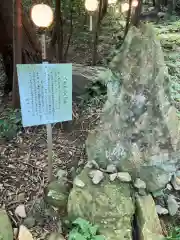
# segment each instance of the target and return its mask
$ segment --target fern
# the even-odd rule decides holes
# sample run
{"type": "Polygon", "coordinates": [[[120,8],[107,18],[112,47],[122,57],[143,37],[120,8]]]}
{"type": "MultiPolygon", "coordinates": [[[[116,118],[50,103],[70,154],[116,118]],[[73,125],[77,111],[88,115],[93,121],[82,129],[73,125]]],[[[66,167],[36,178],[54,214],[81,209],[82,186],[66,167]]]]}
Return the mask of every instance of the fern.
{"type": "Polygon", "coordinates": [[[9,140],[16,136],[17,132],[21,129],[22,125],[21,124],[21,115],[19,111],[17,110],[15,110],[7,109],[7,113],[5,113],[3,117],[0,120],[0,138],[4,138],[9,140]]]}
{"type": "Polygon", "coordinates": [[[77,218],[73,223],[73,228],[69,234],[68,240],[105,240],[105,237],[102,235],[97,235],[98,230],[98,226],[96,225],[93,226],[93,225],[84,219],[80,218],[77,218]]]}
{"type": "Polygon", "coordinates": [[[180,228],[178,227],[174,228],[173,230],[167,238],[166,236],[166,240],[180,240],[180,228]]]}

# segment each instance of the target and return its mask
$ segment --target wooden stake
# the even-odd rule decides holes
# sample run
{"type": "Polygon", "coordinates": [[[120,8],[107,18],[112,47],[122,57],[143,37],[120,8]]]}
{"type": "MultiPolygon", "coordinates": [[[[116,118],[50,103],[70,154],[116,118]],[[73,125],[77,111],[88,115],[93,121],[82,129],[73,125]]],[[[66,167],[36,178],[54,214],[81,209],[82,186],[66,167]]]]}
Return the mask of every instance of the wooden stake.
{"type": "MultiPolygon", "coordinates": [[[[51,182],[52,180],[52,169],[53,171],[52,167],[53,163],[52,162],[52,146],[53,148],[52,139],[52,128],[51,124],[47,124],[46,126],[47,134],[47,139],[48,155],[48,182],[51,182]]],[[[42,34],[41,38],[42,52],[42,60],[44,63],[48,63],[43,61],[45,60],[47,56],[46,55],[46,43],[45,34],[42,34]]]]}

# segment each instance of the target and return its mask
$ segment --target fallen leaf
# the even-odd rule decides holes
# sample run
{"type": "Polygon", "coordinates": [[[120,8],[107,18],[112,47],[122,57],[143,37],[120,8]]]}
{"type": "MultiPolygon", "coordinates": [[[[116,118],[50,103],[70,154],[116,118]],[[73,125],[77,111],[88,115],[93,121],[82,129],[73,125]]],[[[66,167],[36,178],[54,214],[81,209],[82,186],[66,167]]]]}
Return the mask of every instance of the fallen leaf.
{"type": "Polygon", "coordinates": [[[21,225],[19,231],[19,233],[18,240],[33,240],[33,237],[30,231],[23,225],[21,225]]]}

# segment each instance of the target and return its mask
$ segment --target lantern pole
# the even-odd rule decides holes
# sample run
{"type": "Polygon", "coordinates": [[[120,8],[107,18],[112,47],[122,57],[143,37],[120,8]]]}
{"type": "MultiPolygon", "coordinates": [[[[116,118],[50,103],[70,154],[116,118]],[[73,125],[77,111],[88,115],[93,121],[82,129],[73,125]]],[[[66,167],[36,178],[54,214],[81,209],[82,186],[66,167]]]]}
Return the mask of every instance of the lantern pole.
{"type": "MultiPolygon", "coordinates": [[[[47,28],[52,22],[53,20],[53,16],[52,9],[47,5],[42,4],[34,5],[36,11],[36,6],[39,8],[33,15],[33,7],[31,12],[32,16],[31,17],[35,25],[36,25],[39,27],[43,27],[47,28]],[[45,6],[48,8],[49,8],[51,15],[49,22],[47,21],[46,23],[42,20],[49,20],[43,18],[47,18],[46,14],[42,13],[41,13],[39,18],[35,15],[38,14],[38,10],[41,11],[40,7],[45,6]],[[37,19],[35,18],[37,17],[37,19]]],[[[52,180],[52,159],[52,151],[53,147],[52,138],[52,125],[50,124],[46,124],[47,136],[48,157],[48,182],[51,182],[52,180]]],[[[46,39],[46,35],[44,31],[41,36],[42,57],[42,63],[47,64],[48,62],[46,61],[47,59],[46,39]]]]}
{"type": "Polygon", "coordinates": [[[90,15],[90,31],[94,30],[93,29],[93,18],[91,13],[90,15]]]}
{"type": "Polygon", "coordinates": [[[93,29],[93,13],[97,10],[98,6],[98,1],[96,0],[86,0],[85,3],[85,7],[89,14],[90,19],[89,26],[89,30],[92,31],[93,29]]]}

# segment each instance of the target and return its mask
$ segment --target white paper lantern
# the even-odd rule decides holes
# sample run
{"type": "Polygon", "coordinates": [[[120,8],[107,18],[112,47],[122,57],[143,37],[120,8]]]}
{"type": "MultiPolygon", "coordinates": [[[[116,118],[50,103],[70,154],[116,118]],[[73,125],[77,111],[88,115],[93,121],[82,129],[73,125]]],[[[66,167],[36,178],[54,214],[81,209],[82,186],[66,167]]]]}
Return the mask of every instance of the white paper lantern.
{"type": "Polygon", "coordinates": [[[39,27],[46,27],[50,26],[53,21],[53,12],[50,6],[49,6],[45,4],[36,4],[38,5],[34,5],[31,10],[31,18],[35,25],[39,27]]]}
{"type": "Polygon", "coordinates": [[[128,3],[125,3],[121,4],[121,11],[124,12],[128,11],[129,9],[129,4],[128,3]]]}
{"type": "MultiPolygon", "coordinates": [[[[124,3],[122,4],[121,5],[121,11],[124,12],[128,11],[129,9],[129,3],[124,3]]],[[[137,7],[138,5],[138,0],[133,0],[132,3],[132,7],[137,7]]]]}
{"type": "Polygon", "coordinates": [[[108,0],[108,4],[111,5],[112,5],[116,4],[117,0],[108,0]]]}
{"type": "Polygon", "coordinates": [[[138,5],[138,0],[133,0],[132,3],[132,7],[137,7],[138,5]]]}
{"type": "Polygon", "coordinates": [[[96,0],[86,0],[85,3],[85,7],[88,11],[93,12],[97,10],[98,6],[98,1],[96,0]]]}

